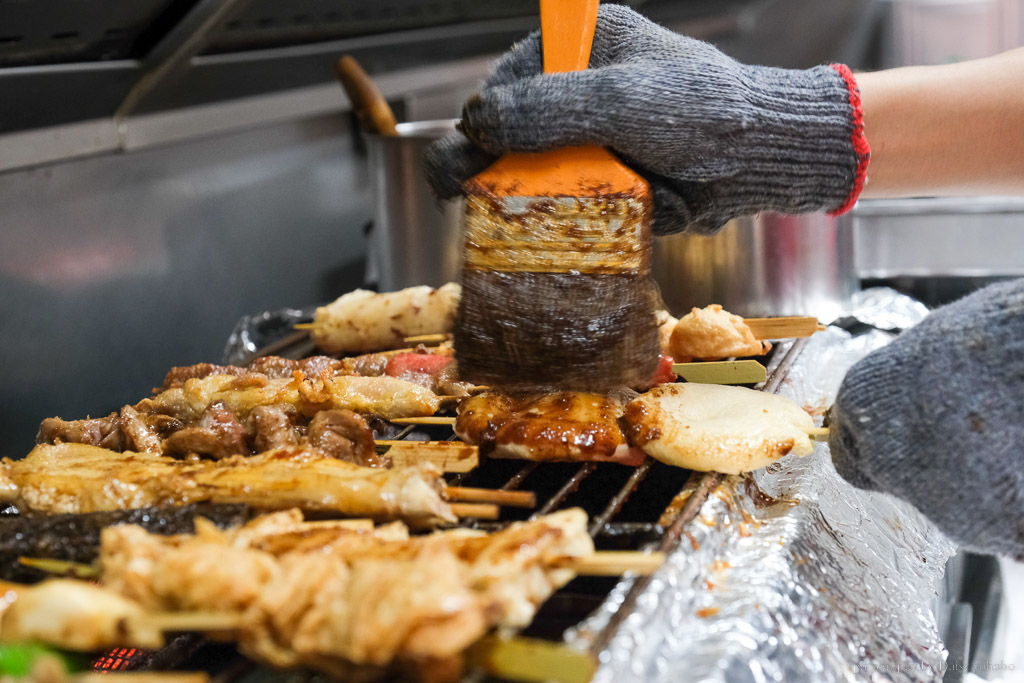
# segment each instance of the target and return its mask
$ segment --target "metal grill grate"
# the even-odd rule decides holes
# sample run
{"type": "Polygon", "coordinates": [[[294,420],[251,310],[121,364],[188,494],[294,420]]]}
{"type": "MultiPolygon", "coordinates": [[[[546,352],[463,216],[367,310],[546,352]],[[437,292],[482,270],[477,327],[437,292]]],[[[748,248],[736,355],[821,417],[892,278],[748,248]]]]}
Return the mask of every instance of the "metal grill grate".
{"type": "MultiPolygon", "coordinates": [[[[493,459],[481,456],[480,465],[471,472],[445,475],[451,485],[510,490],[522,489],[536,492],[538,503],[536,510],[504,507],[499,521],[464,520],[461,526],[493,532],[512,522],[575,506],[585,508],[591,521],[589,532],[599,550],[634,550],[655,549],[672,553],[686,536],[686,529],[724,476],[717,473],[691,472],[646,458],[636,469],[612,463],[545,463],[493,459]]],[[[202,668],[216,674],[216,681],[247,681],[258,668],[224,645],[201,642],[190,649],[177,644],[177,653],[167,653],[178,641],[156,653],[114,651],[97,660],[95,668],[130,670],[181,668],[202,668]],[[117,660],[119,667],[107,663],[117,660]]],[[[619,580],[611,577],[578,577],[554,594],[540,609],[524,635],[560,641],[565,630],[587,618],[603,601],[619,580]]],[[[802,339],[778,343],[767,360],[768,380],[755,388],[774,393],[806,341],[802,339]]],[[[595,653],[605,647],[652,578],[648,576],[636,579],[621,607],[595,641],[595,653]]],[[[451,427],[409,425],[388,436],[392,440],[455,440],[451,427]]],[[[308,345],[296,337],[295,344],[275,345],[272,354],[298,358],[309,353],[308,345]]],[[[288,674],[287,681],[316,680],[316,675],[288,674]]],[[[271,354],[269,347],[256,355],[271,354]]],[[[257,680],[269,680],[263,674],[257,680]]]]}

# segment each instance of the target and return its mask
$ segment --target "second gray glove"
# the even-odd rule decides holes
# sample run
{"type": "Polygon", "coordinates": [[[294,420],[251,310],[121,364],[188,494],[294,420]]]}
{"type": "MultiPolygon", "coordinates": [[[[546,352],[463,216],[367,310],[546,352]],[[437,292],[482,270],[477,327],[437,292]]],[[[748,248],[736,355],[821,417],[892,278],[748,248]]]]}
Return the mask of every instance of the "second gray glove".
{"type": "Polygon", "coordinates": [[[622,5],[601,5],[588,71],[543,75],[540,36],[532,34],[501,59],[482,91],[464,106],[461,133],[438,142],[427,156],[428,177],[440,197],[451,197],[461,192],[461,184],[503,153],[595,144],[610,148],[650,181],[655,199],[654,232],[660,235],[685,230],[711,234],[733,217],[769,210],[795,214],[824,210],[839,212],[851,207],[863,183],[869,152],[863,135],[859,99],[850,70],[840,65],[791,70],[741,65],[708,44],[668,31],[622,5]]]}
{"type": "Polygon", "coordinates": [[[927,319],[855,364],[847,374],[830,413],[830,449],[837,471],[858,488],[885,492],[911,502],[953,540],[968,549],[1024,560],[1024,418],[1024,279],[991,286],[933,312],[927,319]]]}

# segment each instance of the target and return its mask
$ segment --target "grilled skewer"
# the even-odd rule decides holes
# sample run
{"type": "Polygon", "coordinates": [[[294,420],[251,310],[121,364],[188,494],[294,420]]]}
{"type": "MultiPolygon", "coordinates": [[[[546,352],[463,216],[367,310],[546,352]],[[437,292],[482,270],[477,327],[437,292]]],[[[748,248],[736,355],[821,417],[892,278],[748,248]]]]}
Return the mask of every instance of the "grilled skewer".
{"type": "Polygon", "coordinates": [[[361,467],[299,448],[274,450],[250,457],[236,456],[216,461],[183,461],[142,453],[118,453],[82,444],[38,445],[23,461],[0,460],[0,500],[13,503],[23,510],[57,513],[78,513],[205,501],[229,503],[242,502],[265,508],[297,507],[349,516],[379,519],[403,519],[425,526],[455,519],[450,507],[440,496],[442,485],[438,470],[427,464],[408,468],[387,470],[361,467]]]}

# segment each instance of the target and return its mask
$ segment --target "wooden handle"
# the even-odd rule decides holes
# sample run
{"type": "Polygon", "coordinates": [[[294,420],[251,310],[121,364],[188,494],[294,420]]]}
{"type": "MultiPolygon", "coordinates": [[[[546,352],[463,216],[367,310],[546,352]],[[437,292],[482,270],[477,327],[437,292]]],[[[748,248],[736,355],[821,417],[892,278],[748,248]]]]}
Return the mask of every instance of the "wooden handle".
{"type": "Polygon", "coordinates": [[[584,70],[588,67],[596,24],[599,0],[541,0],[540,4],[544,69],[545,73],[555,73],[584,70]]]}
{"type": "Polygon", "coordinates": [[[362,126],[368,131],[390,136],[397,135],[395,116],[377,87],[355,59],[348,54],[339,59],[336,66],[339,79],[362,126]]]}

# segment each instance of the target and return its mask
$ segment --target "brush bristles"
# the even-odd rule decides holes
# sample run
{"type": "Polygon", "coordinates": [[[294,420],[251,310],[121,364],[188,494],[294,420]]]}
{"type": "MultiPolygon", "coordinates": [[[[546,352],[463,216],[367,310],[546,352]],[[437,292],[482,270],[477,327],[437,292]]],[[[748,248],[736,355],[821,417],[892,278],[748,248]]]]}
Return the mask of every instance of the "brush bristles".
{"type": "Polygon", "coordinates": [[[528,389],[554,386],[581,391],[604,391],[615,387],[643,385],[651,379],[658,361],[659,346],[655,310],[655,291],[648,277],[633,275],[508,272],[466,270],[463,274],[463,290],[455,326],[454,343],[460,377],[466,381],[515,389],[528,389]]]}

